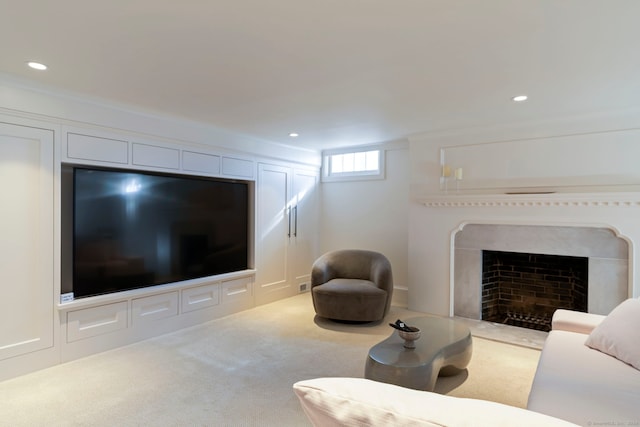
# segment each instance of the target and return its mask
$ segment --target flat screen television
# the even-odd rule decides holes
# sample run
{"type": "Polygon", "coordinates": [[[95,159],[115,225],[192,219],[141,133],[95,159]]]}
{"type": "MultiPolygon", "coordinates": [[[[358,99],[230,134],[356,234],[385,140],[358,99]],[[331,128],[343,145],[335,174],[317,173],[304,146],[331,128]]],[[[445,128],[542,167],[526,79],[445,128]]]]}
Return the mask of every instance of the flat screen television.
{"type": "Polygon", "coordinates": [[[62,225],[62,293],[73,292],[74,299],[245,270],[249,267],[250,211],[250,182],[243,181],[149,172],[64,165],[62,177],[63,220],[62,225]]]}

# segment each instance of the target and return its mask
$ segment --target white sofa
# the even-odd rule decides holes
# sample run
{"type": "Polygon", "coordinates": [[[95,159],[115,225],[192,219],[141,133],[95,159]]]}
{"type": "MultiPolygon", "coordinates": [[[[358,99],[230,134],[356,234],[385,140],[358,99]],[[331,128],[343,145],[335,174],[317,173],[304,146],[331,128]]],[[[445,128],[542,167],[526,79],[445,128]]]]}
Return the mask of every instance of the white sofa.
{"type": "Polygon", "coordinates": [[[308,418],[315,427],[415,427],[420,426],[441,427],[445,426],[530,427],[567,427],[576,425],[559,419],[524,409],[483,400],[452,397],[431,392],[421,391],[361,378],[318,378],[294,383],[294,389],[308,418]]]}
{"type": "Polygon", "coordinates": [[[551,330],[543,348],[529,398],[527,410],[482,400],[459,398],[410,389],[360,378],[321,378],[297,382],[293,387],[309,420],[317,427],[349,426],[553,426],[640,425],[640,300],[627,300],[607,317],[559,309],[554,316],[551,330]]]}
{"type": "MultiPolygon", "coordinates": [[[[605,316],[558,309],[553,316],[552,329],[545,342],[538,365],[527,405],[528,409],[586,426],[607,425],[640,425],[640,370],[610,355],[589,347],[585,343],[595,327],[601,324],[605,316]]],[[[640,329],[640,324],[636,324],[635,328],[640,329]]]]}

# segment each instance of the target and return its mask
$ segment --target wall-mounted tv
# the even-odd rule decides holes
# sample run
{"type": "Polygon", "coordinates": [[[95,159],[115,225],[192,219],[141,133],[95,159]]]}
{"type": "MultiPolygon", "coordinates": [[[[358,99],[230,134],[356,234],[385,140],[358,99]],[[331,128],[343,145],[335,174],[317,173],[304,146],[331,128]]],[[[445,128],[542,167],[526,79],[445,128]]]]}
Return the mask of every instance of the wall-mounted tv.
{"type": "Polygon", "coordinates": [[[74,299],[249,269],[249,258],[251,193],[250,182],[224,179],[78,166],[63,165],[62,178],[62,293],[73,292],[74,299]]]}

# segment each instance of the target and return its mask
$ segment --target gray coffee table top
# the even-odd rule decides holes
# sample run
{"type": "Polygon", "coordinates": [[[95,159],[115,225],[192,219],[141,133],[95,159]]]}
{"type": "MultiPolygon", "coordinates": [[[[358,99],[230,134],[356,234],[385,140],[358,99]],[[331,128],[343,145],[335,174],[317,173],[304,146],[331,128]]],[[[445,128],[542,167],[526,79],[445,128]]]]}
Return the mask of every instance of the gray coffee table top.
{"type": "Polygon", "coordinates": [[[429,317],[404,319],[407,325],[417,327],[422,331],[419,339],[415,341],[415,349],[404,348],[404,341],[398,334],[396,330],[390,328],[392,332],[390,336],[370,349],[365,368],[365,378],[415,389],[433,391],[438,375],[455,375],[465,368],[471,359],[472,351],[472,339],[469,329],[461,323],[449,318],[429,317]]]}

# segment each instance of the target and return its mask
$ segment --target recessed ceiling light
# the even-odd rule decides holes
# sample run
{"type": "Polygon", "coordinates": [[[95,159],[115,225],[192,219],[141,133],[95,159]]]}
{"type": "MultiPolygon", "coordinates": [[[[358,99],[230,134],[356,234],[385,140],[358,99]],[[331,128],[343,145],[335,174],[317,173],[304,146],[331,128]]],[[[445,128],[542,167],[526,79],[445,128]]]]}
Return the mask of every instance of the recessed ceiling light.
{"type": "Polygon", "coordinates": [[[293,138],[298,137],[299,135],[298,133],[292,132],[288,134],[290,135],[289,136],[293,138]]]}
{"type": "Polygon", "coordinates": [[[512,101],[517,102],[522,102],[527,100],[528,98],[528,96],[526,95],[517,95],[519,96],[514,96],[512,99],[512,101]]]}
{"type": "Polygon", "coordinates": [[[29,67],[33,69],[42,71],[47,69],[47,66],[44,64],[38,62],[30,61],[31,62],[27,62],[27,64],[29,67]]]}

